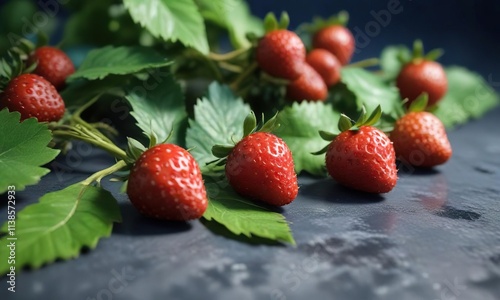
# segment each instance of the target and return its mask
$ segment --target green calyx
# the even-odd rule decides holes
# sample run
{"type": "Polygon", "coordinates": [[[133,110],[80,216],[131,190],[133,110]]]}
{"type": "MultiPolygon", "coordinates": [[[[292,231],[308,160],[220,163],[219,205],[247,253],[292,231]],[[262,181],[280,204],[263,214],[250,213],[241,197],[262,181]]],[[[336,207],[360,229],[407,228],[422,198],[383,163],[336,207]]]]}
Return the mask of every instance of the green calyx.
{"type": "MultiPolygon", "coordinates": [[[[277,121],[278,112],[270,119],[266,122],[264,122],[264,115],[262,115],[262,120],[261,122],[262,126],[257,125],[257,119],[254,112],[252,110],[244,120],[243,125],[243,135],[240,140],[246,137],[251,134],[258,132],[271,132],[277,129],[280,125],[277,121]]],[[[238,141],[233,141],[234,145],[214,145],[212,148],[212,154],[219,159],[213,162],[220,164],[221,160],[228,156],[238,141]]]]}
{"type": "MultiPolygon", "coordinates": [[[[378,122],[382,115],[382,110],[379,104],[369,116],[366,112],[366,109],[363,107],[360,115],[356,121],[353,120],[346,115],[345,114],[341,114],[338,124],[339,131],[342,132],[350,130],[357,130],[363,126],[372,126],[378,122]]],[[[337,134],[320,130],[319,135],[326,141],[332,141],[339,135],[337,134]]],[[[311,154],[315,155],[320,155],[326,153],[328,145],[322,149],[311,154]]]]}
{"type": "Polygon", "coordinates": [[[127,144],[126,153],[129,158],[128,162],[133,163],[148,149],[160,144],[166,144],[173,134],[173,127],[167,137],[162,141],[158,142],[158,138],[156,134],[151,130],[151,134],[146,135],[149,139],[149,144],[147,149],[143,144],[137,140],[127,136],[127,144]]]}
{"type": "Polygon", "coordinates": [[[308,32],[313,34],[322,29],[326,27],[337,25],[346,26],[349,20],[349,15],[347,11],[341,11],[334,15],[333,15],[326,19],[319,17],[314,17],[312,23],[303,25],[300,29],[308,32]]]}
{"type": "Polygon", "coordinates": [[[430,61],[435,61],[441,57],[445,53],[441,48],[434,49],[425,54],[424,48],[423,44],[421,40],[418,39],[414,41],[413,48],[411,56],[402,52],[399,53],[398,58],[401,63],[406,64],[412,61],[423,61],[421,60],[430,61]]]}
{"type": "Polygon", "coordinates": [[[36,63],[30,64],[32,65],[27,65],[27,61],[30,55],[33,51],[35,49],[35,45],[30,41],[25,39],[20,39],[16,45],[8,50],[5,56],[0,59],[0,92],[4,90],[10,80],[22,74],[26,73],[30,73],[34,71],[36,67],[36,63]]]}
{"type": "Polygon", "coordinates": [[[143,152],[147,150],[145,146],[141,143],[135,139],[128,137],[127,138],[127,147],[126,152],[127,156],[131,158],[135,161],[136,160],[141,156],[143,152]]]}
{"type": "Polygon", "coordinates": [[[351,130],[357,130],[363,126],[371,126],[377,123],[382,115],[382,110],[379,104],[372,113],[368,115],[364,106],[360,115],[356,121],[353,120],[344,114],[341,114],[338,125],[340,132],[351,130]]]}
{"type": "Polygon", "coordinates": [[[268,13],[265,18],[264,20],[264,24],[265,32],[267,33],[275,30],[282,29],[287,29],[290,22],[290,19],[288,14],[285,10],[281,15],[279,20],[278,20],[273,12],[268,13]]]}

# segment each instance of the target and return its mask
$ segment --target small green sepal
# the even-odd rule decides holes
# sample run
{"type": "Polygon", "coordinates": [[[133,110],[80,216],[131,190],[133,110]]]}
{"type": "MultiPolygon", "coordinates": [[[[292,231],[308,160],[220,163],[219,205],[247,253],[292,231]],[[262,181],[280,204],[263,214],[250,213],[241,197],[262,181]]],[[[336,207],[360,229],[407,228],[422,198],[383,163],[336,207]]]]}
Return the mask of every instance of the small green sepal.
{"type": "Polygon", "coordinates": [[[214,145],[212,148],[212,153],[215,157],[219,158],[223,158],[228,156],[230,154],[234,147],[234,145],[214,145]]]}
{"type": "Polygon", "coordinates": [[[264,20],[264,28],[266,33],[270,32],[274,30],[277,30],[279,27],[277,19],[274,13],[273,12],[269,12],[266,16],[264,20]]]}
{"type": "Polygon", "coordinates": [[[138,159],[146,149],[140,142],[132,138],[128,137],[127,138],[127,142],[128,146],[126,150],[127,156],[128,156],[134,160],[134,161],[138,159]]]}
{"type": "Polygon", "coordinates": [[[428,102],[428,95],[427,93],[423,93],[412,102],[411,103],[408,109],[408,112],[420,112],[425,110],[427,106],[428,102]]]}
{"type": "Polygon", "coordinates": [[[277,112],[274,116],[262,125],[262,127],[257,131],[262,132],[271,132],[275,130],[281,126],[279,125],[277,117],[279,112],[277,112]]]}
{"type": "Polygon", "coordinates": [[[444,53],[444,50],[439,48],[432,50],[425,55],[425,59],[431,61],[435,61],[441,57],[444,53]]]}
{"type": "Polygon", "coordinates": [[[319,134],[323,140],[327,141],[331,141],[335,139],[338,135],[333,133],[321,130],[320,129],[319,134]]]}
{"type": "Polygon", "coordinates": [[[245,119],[244,121],[243,130],[243,137],[247,136],[255,131],[257,124],[257,122],[255,114],[252,110],[245,119]]]}
{"type": "Polygon", "coordinates": [[[347,115],[343,114],[341,114],[338,124],[338,127],[341,133],[342,132],[349,130],[353,127],[353,122],[347,115]]]}
{"type": "Polygon", "coordinates": [[[313,152],[310,154],[315,155],[321,155],[326,153],[328,149],[329,145],[329,144],[327,145],[323,148],[320,150],[316,152],[313,152]]]}
{"type": "Polygon", "coordinates": [[[374,111],[372,113],[365,121],[362,125],[365,126],[371,126],[377,123],[380,119],[382,115],[382,110],[380,105],[378,105],[374,111]]]}

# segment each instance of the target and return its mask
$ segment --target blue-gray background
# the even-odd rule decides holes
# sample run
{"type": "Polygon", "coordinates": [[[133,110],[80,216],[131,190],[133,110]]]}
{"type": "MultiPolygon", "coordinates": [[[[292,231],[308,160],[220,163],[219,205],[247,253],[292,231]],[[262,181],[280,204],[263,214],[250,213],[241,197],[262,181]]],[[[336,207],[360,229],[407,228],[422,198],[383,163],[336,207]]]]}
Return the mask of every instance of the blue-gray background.
{"type": "Polygon", "coordinates": [[[269,10],[278,14],[285,9],[290,15],[292,28],[310,20],[313,15],[328,16],[340,10],[347,10],[350,14],[350,20],[348,26],[356,35],[357,41],[367,45],[358,53],[354,56],[354,61],[378,55],[384,46],[388,44],[402,44],[411,45],[414,39],[420,38],[424,41],[425,49],[444,48],[445,54],[440,60],[444,65],[458,64],[479,71],[484,75],[497,72],[500,67],[500,1],[488,0],[471,1],[459,0],[422,1],[416,0],[355,0],[334,1],[328,0],[288,1],[281,0],[267,1],[254,0],[249,2],[253,12],[260,16],[264,16],[269,10]],[[397,11],[402,11],[396,14],[390,14],[390,20],[381,11],[388,11],[388,7],[395,3],[399,3],[397,11]],[[381,24],[374,15],[384,15],[383,20],[389,20],[386,24],[381,24]],[[363,32],[369,39],[368,43],[361,37],[363,32]],[[378,35],[376,28],[374,22],[379,24],[378,35]]]}

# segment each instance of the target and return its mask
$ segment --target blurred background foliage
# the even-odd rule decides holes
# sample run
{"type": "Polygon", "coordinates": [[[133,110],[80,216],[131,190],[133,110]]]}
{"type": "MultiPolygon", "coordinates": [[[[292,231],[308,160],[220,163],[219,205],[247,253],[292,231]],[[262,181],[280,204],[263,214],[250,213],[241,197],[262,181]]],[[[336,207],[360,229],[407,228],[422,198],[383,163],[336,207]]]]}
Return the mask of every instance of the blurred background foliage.
{"type": "MultiPolygon", "coordinates": [[[[426,0],[340,0],[336,1],[326,0],[294,1],[276,0],[272,1],[248,0],[249,7],[255,15],[262,18],[267,12],[272,11],[279,14],[283,10],[288,11],[291,17],[291,29],[297,28],[301,23],[310,21],[314,16],[326,17],[342,10],[347,10],[350,14],[350,21],[348,25],[357,38],[358,44],[363,44],[355,55],[355,61],[375,56],[388,44],[401,44],[410,45],[415,38],[423,39],[427,49],[440,47],[445,49],[446,53],[441,60],[445,64],[458,64],[481,71],[484,75],[498,72],[497,67],[500,63],[500,20],[500,1],[490,0],[444,0],[440,1],[426,0]],[[401,13],[390,15],[388,19],[380,14],[391,5],[397,5],[402,9],[401,13]],[[375,36],[366,36],[366,27],[374,22],[378,23],[379,29],[375,36]],[[387,22],[382,25],[375,15],[382,16],[387,22]]],[[[133,22],[120,0],[2,0],[0,6],[0,52],[2,53],[10,46],[13,37],[22,36],[34,38],[33,31],[35,27],[50,35],[50,44],[59,44],[67,52],[77,65],[90,49],[106,45],[127,45],[136,44],[151,45],[155,43],[155,39],[133,22]]],[[[213,18],[213,22],[207,24],[208,38],[213,41],[220,39],[217,29],[217,18],[213,18]]],[[[236,13],[233,11],[224,11],[223,13],[236,13]]]]}

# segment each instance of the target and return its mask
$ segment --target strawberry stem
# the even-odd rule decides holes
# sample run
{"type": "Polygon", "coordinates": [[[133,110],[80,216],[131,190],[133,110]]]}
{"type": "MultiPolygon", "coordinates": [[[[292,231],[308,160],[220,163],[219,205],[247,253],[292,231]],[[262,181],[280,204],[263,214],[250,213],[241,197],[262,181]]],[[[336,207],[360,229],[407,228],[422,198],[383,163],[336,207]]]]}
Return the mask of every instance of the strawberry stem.
{"type": "Polygon", "coordinates": [[[351,67],[364,68],[378,66],[380,62],[378,58],[371,58],[367,59],[355,62],[348,65],[345,67],[351,67]]]}
{"type": "Polygon", "coordinates": [[[88,133],[80,129],[80,131],[77,127],[73,127],[71,131],[65,130],[53,130],[52,133],[54,137],[62,137],[62,138],[78,140],[86,142],[106,151],[110,154],[119,159],[130,161],[130,159],[127,155],[126,152],[114,144],[110,143],[98,138],[96,135],[88,135],[88,133]]]}
{"type": "Polygon", "coordinates": [[[88,178],[81,182],[81,184],[85,185],[89,185],[93,183],[95,181],[99,187],[102,179],[103,178],[116,172],[121,170],[126,167],[127,167],[127,163],[123,160],[119,160],[118,162],[111,166],[107,168],[97,172],[90,176],[88,178]]]}
{"type": "Polygon", "coordinates": [[[415,59],[422,58],[424,53],[424,49],[423,44],[421,40],[418,39],[414,41],[413,50],[413,59],[415,59]]]}
{"type": "Polygon", "coordinates": [[[258,63],[254,62],[243,72],[236,78],[234,82],[230,84],[230,86],[233,91],[237,91],[241,83],[254,72],[257,68],[257,64],[258,63]]]}
{"type": "Polygon", "coordinates": [[[235,73],[239,73],[243,72],[243,70],[240,66],[232,64],[223,61],[219,61],[221,62],[218,62],[219,67],[228,71],[235,73]]]}
{"type": "Polygon", "coordinates": [[[208,54],[208,58],[215,61],[229,61],[236,58],[250,50],[250,48],[241,48],[233,51],[222,54],[215,53],[211,52],[208,54]]]}

